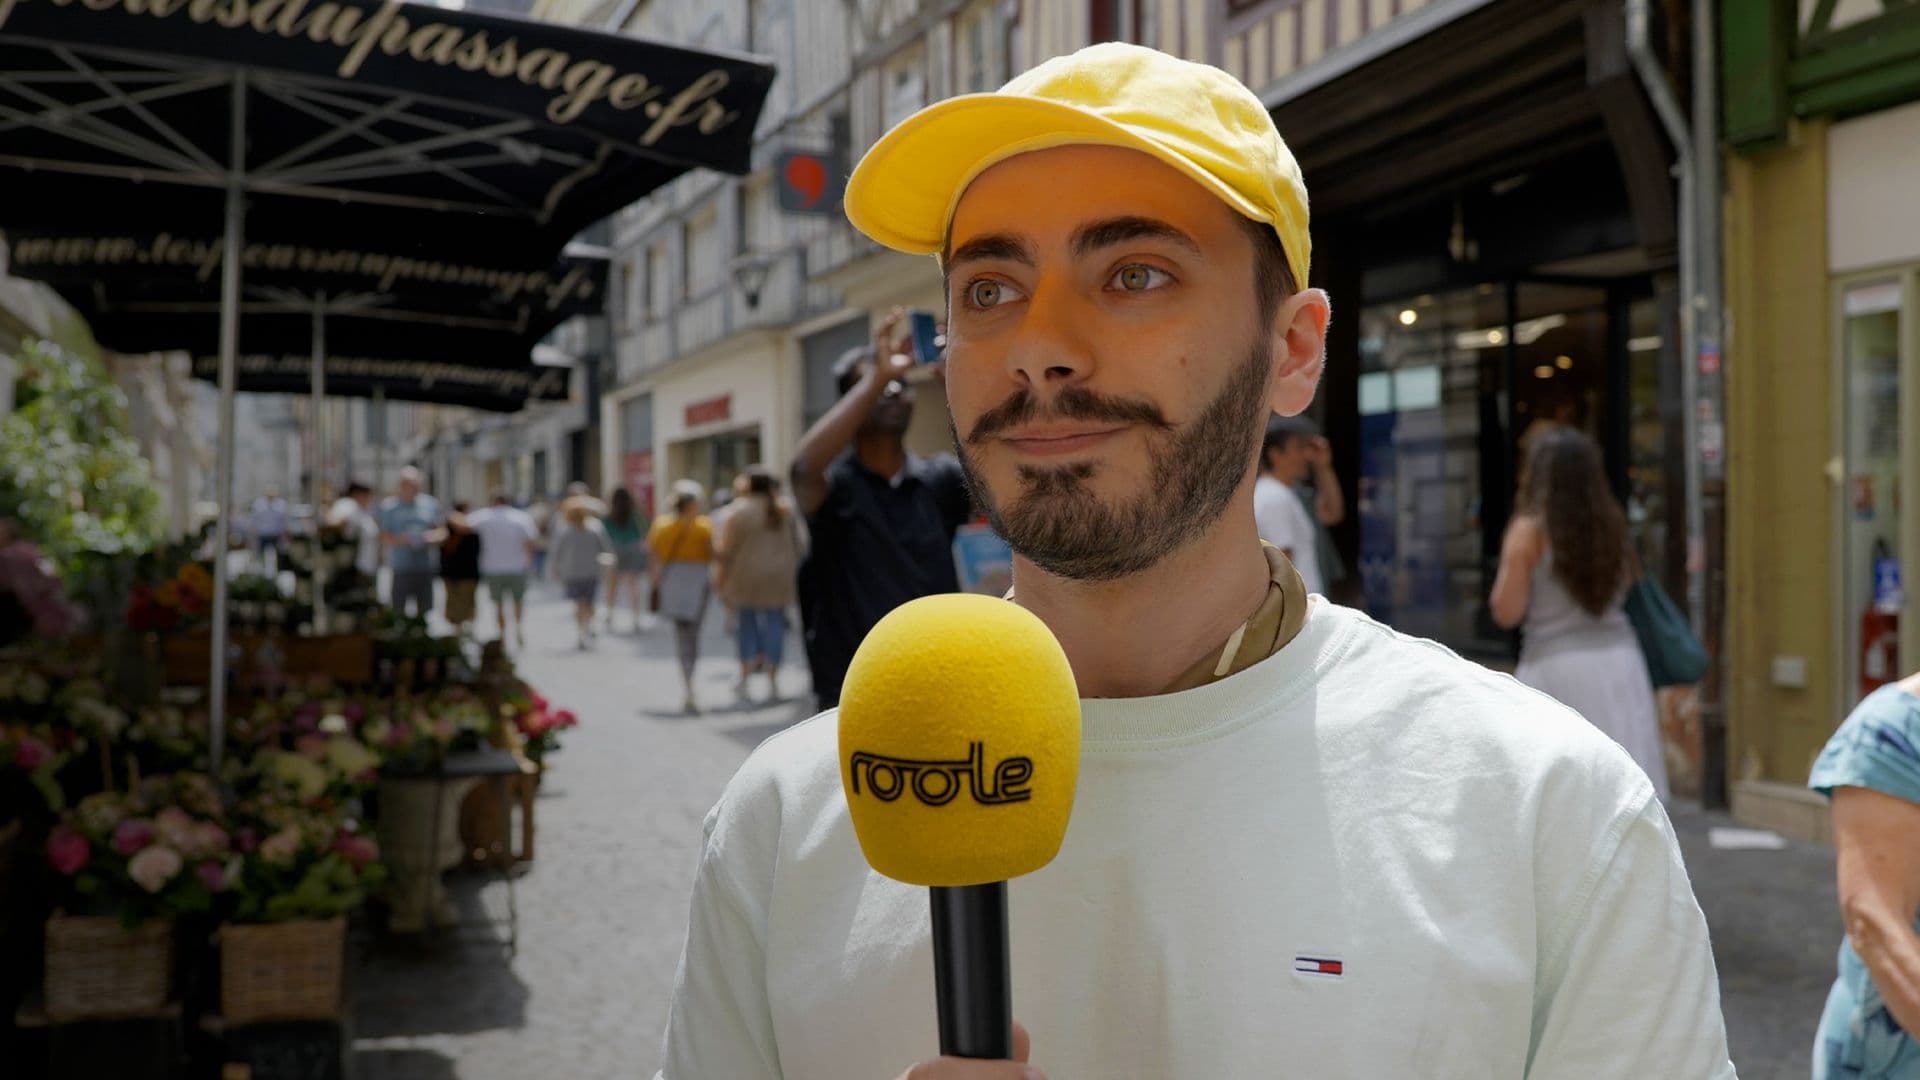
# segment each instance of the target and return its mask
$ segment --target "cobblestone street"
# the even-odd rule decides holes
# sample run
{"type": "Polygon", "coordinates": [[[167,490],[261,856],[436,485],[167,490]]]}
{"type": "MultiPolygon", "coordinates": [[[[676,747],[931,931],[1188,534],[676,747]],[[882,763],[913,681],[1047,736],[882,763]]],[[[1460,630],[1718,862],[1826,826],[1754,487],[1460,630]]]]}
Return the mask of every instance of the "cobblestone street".
{"type": "MultiPolygon", "coordinates": [[[[508,957],[505,926],[487,924],[507,911],[503,884],[461,874],[452,880],[473,924],[440,940],[406,944],[389,940],[356,951],[354,1030],[356,1080],[593,1080],[652,1076],[681,941],[703,817],[740,761],[767,735],[808,715],[811,699],[795,633],[790,641],[781,704],[741,706],[731,688],[738,670],[720,618],[710,618],[698,678],[703,714],[683,715],[670,633],[664,625],[631,635],[624,614],[593,652],[576,651],[568,609],[549,588],[530,598],[528,648],[521,671],[542,693],[582,718],[551,767],[539,797],[537,858],[514,885],[519,915],[519,952],[508,957]]],[[[1839,934],[1830,851],[1793,842],[1777,850],[1716,848],[1709,831],[1732,825],[1723,817],[1681,807],[1673,811],[1698,895],[1712,926],[1734,1059],[1744,1080],[1805,1078],[1811,1035],[1829,983],[1839,934]]],[[[483,604],[480,624],[491,635],[491,612],[483,604]]],[[[1658,958],[1649,958],[1649,978],[1658,978],[1658,958]]]]}

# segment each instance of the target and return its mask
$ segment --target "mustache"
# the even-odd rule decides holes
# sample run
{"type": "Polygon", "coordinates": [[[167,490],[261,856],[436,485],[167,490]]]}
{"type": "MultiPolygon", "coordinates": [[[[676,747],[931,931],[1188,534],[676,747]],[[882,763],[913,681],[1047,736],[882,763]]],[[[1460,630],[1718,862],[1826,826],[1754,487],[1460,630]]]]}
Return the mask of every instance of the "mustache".
{"type": "Polygon", "coordinates": [[[982,414],[964,440],[972,447],[1006,430],[1036,421],[1057,420],[1103,421],[1127,424],[1142,424],[1158,430],[1168,430],[1173,426],[1157,406],[1145,400],[1106,396],[1080,386],[1071,386],[1060,391],[1044,407],[1030,390],[1023,388],[1011,395],[1006,401],[982,414]]]}

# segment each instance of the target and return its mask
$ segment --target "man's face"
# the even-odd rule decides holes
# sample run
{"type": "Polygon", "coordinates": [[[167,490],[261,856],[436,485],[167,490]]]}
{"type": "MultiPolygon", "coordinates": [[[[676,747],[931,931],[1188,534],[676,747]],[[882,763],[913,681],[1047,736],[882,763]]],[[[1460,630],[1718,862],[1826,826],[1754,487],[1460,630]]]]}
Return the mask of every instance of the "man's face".
{"type": "Polygon", "coordinates": [[[1284,444],[1266,451],[1270,468],[1274,476],[1284,483],[1291,485],[1302,482],[1311,472],[1311,444],[1308,439],[1295,436],[1287,439],[1284,444]]]}
{"type": "MultiPolygon", "coordinates": [[[[903,435],[910,425],[915,405],[915,392],[904,381],[897,380],[890,382],[880,398],[875,402],[860,429],[861,434],[903,435]]],[[[871,368],[871,363],[863,363],[858,370],[858,376],[863,379],[871,368]]]]}
{"type": "Polygon", "coordinates": [[[970,185],[957,206],[950,234],[947,389],[956,441],[971,483],[1010,546],[1049,573],[1080,580],[1110,580],[1143,571],[1204,533],[1220,518],[1251,474],[1274,383],[1274,338],[1256,314],[1252,243],[1230,208],[1185,176],[1146,155],[1120,148],[1072,146],[1018,155],[987,170],[970,185]]]}
{"type": "Polygon", "coordinates": [[[410,477],[403,477],[398,481],[396,489],[399,498],[403,501],[411,501],[417,496],[420,490],[419,482],[410,477]]]}

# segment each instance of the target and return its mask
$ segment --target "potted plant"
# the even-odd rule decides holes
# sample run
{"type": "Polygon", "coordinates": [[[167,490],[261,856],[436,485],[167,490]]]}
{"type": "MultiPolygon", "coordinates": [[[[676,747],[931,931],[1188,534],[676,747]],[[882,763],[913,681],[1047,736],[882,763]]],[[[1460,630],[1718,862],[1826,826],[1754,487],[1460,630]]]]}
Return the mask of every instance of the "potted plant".
{"type": "Polygon", "coordinates": [[[340,1010],[346,918],[385,877],[377,843],[353,820],[319,810],[282,788],[243,801],[235,813],[244,823],[235,833],[240,852],[231,891],[231,916],[220,928],[221,1014],[228,1023],[337,1017],[340,1010]]]}
{"type": "Polygon", "coordinates": [[[463,853],[459,832],[461,802],[477,781],[471,778],[448,779],[439,771],[447,753],[480,748],[493,728],[492,716],[478,696],[463,688],[452,688],[430,696],[386,702],[370,715],[359,731],[368,746],[382,756],[378,793],[378,835],[390,876],[385,896],[390,905],[389,928],[396,932],[418,932],[430,924],[449,925],[456,920],[440,882],[441,873],[462,861],[463,853]]]}
{"type": "Polygon", "coordinates": [[[211,911],[216,895],[226,892],[235,872],[230,836],[219,820],[219,798],[209,778],[199,774],[148,777],[132,793],[102,792],[88,796],[63,815],[47,839],[48,862],[65,885],[60,908],[47,924],[45,990],[47,1014],[59,1019],[139,1013],[162,1006],[170,994],[173,951],[173,919],[211,911]]]}

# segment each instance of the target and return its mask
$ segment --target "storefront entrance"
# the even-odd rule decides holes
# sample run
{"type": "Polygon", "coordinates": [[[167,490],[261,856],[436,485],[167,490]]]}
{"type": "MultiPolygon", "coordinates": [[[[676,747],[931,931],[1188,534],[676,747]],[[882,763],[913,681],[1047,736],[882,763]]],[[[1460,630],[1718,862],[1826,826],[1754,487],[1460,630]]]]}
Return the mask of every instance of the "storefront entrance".
{"type": "Polygon", "coordinates": [[[730,493],[734,478],[748,466],[762,462],[762,443],[760,429],[756,426],[675,444],[673,454],[679,467],[671,479],[693,479],[706,487],[708,508],[716,506],[716,497],[723,492],[730,493]]]}
{"type": "Polygon", "coordinates": [[[1522,278],[1370,303],[1360,313],[1358,502],[1360,587],[1368,612],[1404,632],[1436,639],[1479,659],[1496,663],[1512,659],[1518,639],[1492,623],[1487,606],[1504,530],[1513,510],[1522,438],[1533,425],[1555,423],[1579,427],[1599,441],[1645,560],[1655,566],[1665,543],[1667,483],[1660,405],[1658,312],[1646,276],[1601,280],[1522,278]]]}

